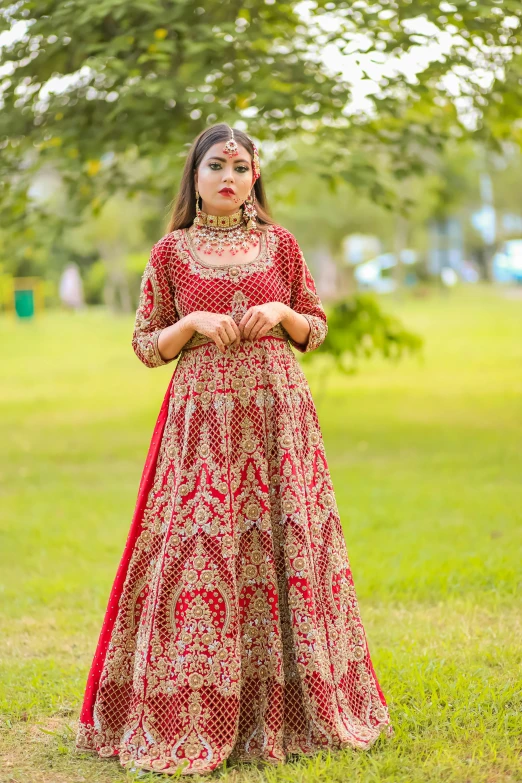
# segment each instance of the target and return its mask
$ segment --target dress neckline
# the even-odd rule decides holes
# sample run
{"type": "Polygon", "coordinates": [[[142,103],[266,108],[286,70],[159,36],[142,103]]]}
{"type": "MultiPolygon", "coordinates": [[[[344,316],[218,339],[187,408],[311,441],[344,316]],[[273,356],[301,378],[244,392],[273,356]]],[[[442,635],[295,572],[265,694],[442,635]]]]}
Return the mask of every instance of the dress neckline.
{"type": "Polygon", "coordinates": [[[255,258],[250,261],[244,262],[232,262],[225,264],[214,264],[206,262],[199,256],[192,243],[191,238],[188,232],[188,229],[184,229],[183,233],[188,252],[196,263],[206,268],[215,269],[227,269],[233,267],[247,267],[253,264],[256,264],[265,258],[267,246],[266,236],[265,232],[260,232],[260,246],[258,254],[255,258]]]}

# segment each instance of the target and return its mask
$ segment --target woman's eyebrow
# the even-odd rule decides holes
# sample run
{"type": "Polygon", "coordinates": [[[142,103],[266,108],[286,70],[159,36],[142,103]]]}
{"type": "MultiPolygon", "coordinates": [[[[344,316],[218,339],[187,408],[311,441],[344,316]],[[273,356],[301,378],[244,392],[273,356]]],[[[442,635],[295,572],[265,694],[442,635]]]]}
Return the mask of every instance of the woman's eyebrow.
{"type": "MultiPolygon", "coordinates": [[[[226,162],[227,159],[222,157],[215,156],[211,156],[210,160],[217,160],[222,162],[226,162]]],[[[239,159],[234,162],[239,163],[249,163],[250,162],[244,159],[239,159]]]]}

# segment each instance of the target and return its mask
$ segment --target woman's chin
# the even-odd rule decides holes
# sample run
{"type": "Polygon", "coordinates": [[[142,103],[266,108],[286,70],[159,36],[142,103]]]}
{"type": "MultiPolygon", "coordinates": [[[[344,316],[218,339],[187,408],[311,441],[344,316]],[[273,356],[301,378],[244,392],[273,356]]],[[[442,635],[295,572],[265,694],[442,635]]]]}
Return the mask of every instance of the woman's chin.
{"type": "Polygon", "coordinates": [[[207,205],[208,209],[203,211],[205,211],[210,214],[231,214],[239,210],[241,206],[241,202],[230,196],[223,196],[219,195],[219,201],[207,205]]]}

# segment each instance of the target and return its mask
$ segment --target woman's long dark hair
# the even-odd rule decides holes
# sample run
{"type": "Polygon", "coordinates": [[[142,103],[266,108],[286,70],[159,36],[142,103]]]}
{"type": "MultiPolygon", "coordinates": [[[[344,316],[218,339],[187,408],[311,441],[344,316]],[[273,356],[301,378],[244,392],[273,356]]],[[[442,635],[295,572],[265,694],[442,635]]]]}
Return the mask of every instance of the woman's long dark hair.
{"type": "MultiPolygon", "coordinates": [[[[230,127],[225,123],[219,123],[208,128],[201,132],[194,141],[189,151],[184,168],[179,189],[168,224],[167,233],[178,229],[191,227],[196,215],[194,174],[209,148],[219,142],[227,142],[230,138],[230,127]]],[[[270,218],[269,210],[261,176],[254,183],[254,191],[256,200],[257,222],[258,227],[262,230],[268,225],[273,225],[274,221],[270,218]]],[[[249,137],[242,131],[233,129],[236,141],[244,147],[253,158],[254,151],[249,137]]]]}

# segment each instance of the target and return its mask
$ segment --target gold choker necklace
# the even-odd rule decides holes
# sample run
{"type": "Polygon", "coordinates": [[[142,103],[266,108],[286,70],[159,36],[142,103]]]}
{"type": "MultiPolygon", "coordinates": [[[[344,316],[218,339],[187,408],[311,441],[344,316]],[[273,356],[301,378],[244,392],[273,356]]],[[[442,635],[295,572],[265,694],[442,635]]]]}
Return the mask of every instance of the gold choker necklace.
{"type": "Polygon", "coordinates": [[[199,213],[199,225],[222,229],[233,228],[240,225],[243,221],[243,210],[241,209],[236,212],[227,216],[217,216],[206,213],[200,210],[199,213]]]}
{"type": "Polygon", "coordinates": [[[247,229],[244,220],[243,210],[242,209],[228,216],[220,216],[210,215],[201,211],[198,212],[199,221],[195,220],[189,231],[195,249],[209,255],[214,253],[220,256],[227,250],[232,256],[241,251],[247,253],[251,247],[257,246],[260,236],[260,231],[247,229]]]}

